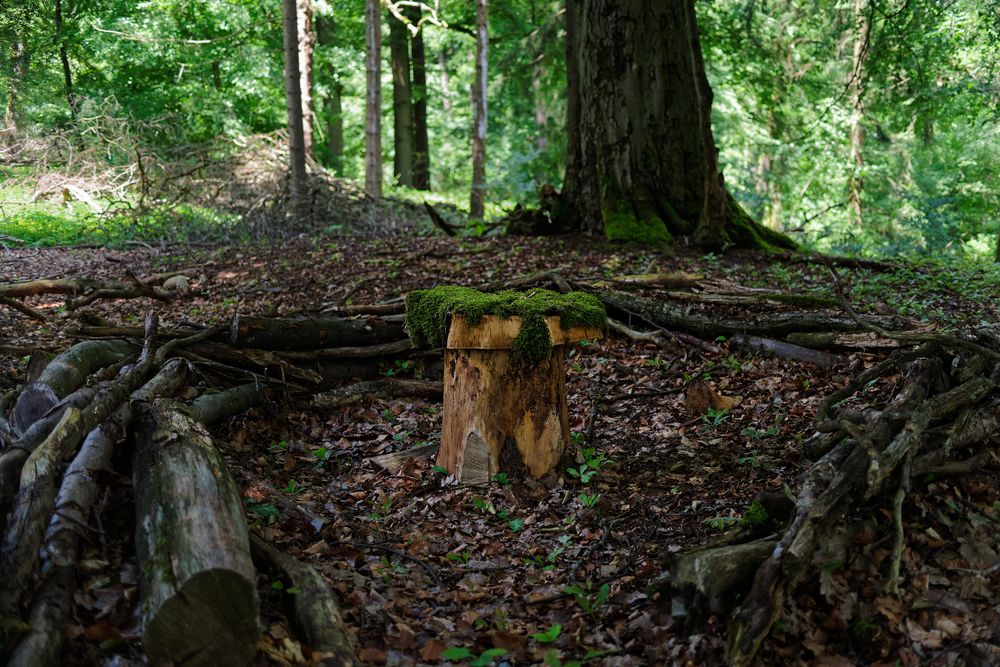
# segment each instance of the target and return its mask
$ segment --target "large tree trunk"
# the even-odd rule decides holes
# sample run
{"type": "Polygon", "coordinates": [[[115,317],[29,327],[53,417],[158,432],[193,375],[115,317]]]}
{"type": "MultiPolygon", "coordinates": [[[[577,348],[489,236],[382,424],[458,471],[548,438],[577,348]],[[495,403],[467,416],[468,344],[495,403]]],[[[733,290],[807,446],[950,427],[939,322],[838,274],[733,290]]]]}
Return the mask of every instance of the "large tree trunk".
{"type": "Polygon", "coordinates": [[[316,39],[312,26],[312,0],[297,0],[297,30],[299,74],[303,125],[303,142],[305,155],[309,158],[314,158],[313,141],[314,113],[314,106],[312,97],[314,50],[316,39]]]}
{"type": "Polygon", "coordinates": [[[381,57],[380,0],[365,0],[366,66],[366,110],[365,133],[365,190],[368,196],[377,199],[382,195],[381,135],[381,57]]]}
{"type": "MultiPolygon", "coordinates": [[[[343,86],[338,72],[332,58],[326,57],[327,64],[324,70],[324,76],[329,83],[329,92],[324,106],[326,131],[326,146],[325,161],[327,166],[337,173],[341,172],[343,164],[344,140],[342,101],[343,86]]],[[[335,42],[336,26],[332,17],[317,16],[316,27],[318,43],[321,47],[333,47],[335,42]]]]}
{"type": "Polygon", "coordinates": [[[567,4],[568,156],[564,191],[565,221],[588,233],[608,232],[609,237],[668,240],[671,235],[691,235],[700,247],[719,248],[729,245],[794,248],[791,240],[754,222],[726,190],[719,167],[710,121],[712,95],[703,64],[696,22],[694,0],[679,0],[667,3],[650,0],[583,0],[567,4]]]}
{"type": "Polygon", "coordinates": [[[472,180],[470,200],[470,217],[482,220],[484,213],[486,145],[487,125],[488,37],[488,0],[476,0],[477,11],[476,18],[476,53],[475,76],[473,87],[473,125],[472,148],[472,180]]]}
{"type": "Polygon", "coordinates": [[[296,0],[283,0],[283,18],[285,69],[285,86],[286,108],[288,120],[290,167],[290,189],[293,207],[297,215],[306,214],[307,202],[307,192],[302,97],[300,82],[297,28],[297,11],[296,0]]]}
{"type": "Polygon", "coordinates": [[[407,28],[399,19],[390,14],[388,18],[390,33],[390,54],[393,86],[394,148],[393,171],[397,184],[413,187],[413,154],[414,148],[413,113],[411,98],[409,50],[407,28]]]}
{"type": "MultiPolygon", "coordinates": [[[[427,123],[427,96],[425,54],[422,28],[411,37],[412,75],[412,84],[411,91],[413,103],[413,185],[416,189],[430,191],[429,141],[427,123]]],[[[408,17],[416,24],[420,23],[420,8],[412,8],[408,17]]]]}

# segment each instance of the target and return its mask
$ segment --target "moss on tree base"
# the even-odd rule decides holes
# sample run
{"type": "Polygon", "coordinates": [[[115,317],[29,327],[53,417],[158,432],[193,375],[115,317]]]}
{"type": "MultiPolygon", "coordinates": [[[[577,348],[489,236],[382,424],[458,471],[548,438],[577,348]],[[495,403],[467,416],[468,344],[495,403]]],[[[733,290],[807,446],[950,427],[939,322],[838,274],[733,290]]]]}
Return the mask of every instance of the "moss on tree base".
{"type": "Polygon", "coordinates": [[[562,294],[547,290],[533,290],[526,292],[507,290],[495,293],[485,293],[459,286],[440,286],[432,289],[411,291],[406,298],[405,324],[414,347],[443,347],[447,338],[447,317],[454,314],[462,314],[470,324],[476,324],[486,315],[522,318],[523,324],[512,348],[514,355],[531,362],[545,360],[551,352],[552,342],[545,321],[546,316],[559,316],[561,328],[590,327],[607,331],[607,317],[602,303],[592,295],[580,292],[562,294]]]}

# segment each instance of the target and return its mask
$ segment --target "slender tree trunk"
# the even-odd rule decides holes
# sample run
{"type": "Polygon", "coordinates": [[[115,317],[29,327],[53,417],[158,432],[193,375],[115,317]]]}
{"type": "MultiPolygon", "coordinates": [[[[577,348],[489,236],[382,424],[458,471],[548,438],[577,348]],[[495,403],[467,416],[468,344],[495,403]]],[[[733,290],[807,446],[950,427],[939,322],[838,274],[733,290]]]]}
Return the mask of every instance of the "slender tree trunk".
{"type": "MultiPolygon", "coordinates": [[[[416,189],[430,191],[430,174],[429,141],[427,122],[427,88],[426,84],[425,51],[422,27],[411,39],[412,72],[413,126],[414,141],[413,150],[413,185],[416,189]]],[[[414,24],[419,24],[420,8],[412,8],[409,15],[414,24]]]]}
{"type": "Polygon", "coordinates": [[[446,125],[450,125],[451,119],[452,104],[451,97],[450,76],[447,67],[448,61],[443,48],[438,52],[439,80],[442,92],[442,105],[444,113],[446,125]]]}
{"type": "Polygon", "coordinates": [[[476,18],[476,54],[475,77],[473,88],[473,126],[472,149],[472,182],[470,200],[470,218],[482,219],[484,215],[484,205],[486,178],[486,142],[488,118],[487,111],[488,51],[488,0],[476,0],[477,11],[476,18]]]}
{"type": "Polygon", "coordinates": [[[285,91],[288,122],[290,167],[290,188],[293,208],[296,214],[301,216],[307,213],[307,192],[302,104],[298,58],[297,15],[296,0],[283,0],[283,15],[285,70],[285,91]]]}
{"type": "Polygon", "coordinates": [[[366,91],[365,154],[365,191],[371,197],[377,199],[382,196],[381,133],[381,56],[380,0],[365,0],[366,65],[367,82],[366,91]]]}
{"type": "Polygon", "coordinates": [[[394,152],[393,171],[397,184],[413,187],[413,112],[411,98],[409,50],[407,28],[401,21],[390,13],[388,17],[390,33],[390,54],[393,84],[394,152]]]}
{"type": "Polygon", "coordinates": [[[849,206],[852,222],[862,225],[862,204],[861,200],[863,184],[862,172],[864,165],[863,152],[865,135],[863,126],[864,112],[863,96],[864,92],[864,70],[868,51],[870,26],[866,13],[869,0],[855,0],[855,35],[849,84],[852,102],[852,112],[850,126],[851,175],[849,182],[849,206]]]}
{"type": "Polygon", "coordinates": [[[54,19],[55,28],[59,44],[59,53],[63,71],[65,94],[70,111],[71,117],[75,119],[77,112],[77,102],[74,94],[71,68],[68,55],[67,42],[64,30],[62,4],[62,0],[55,0],[54,19]]]}
{"type": "MultiPolygon", "coordinates": [[[[324,103],[324,118],[326,133],[326,144],[325,157],[326,165],[336,173],[340,173],[343,168],[344,138],[342,104],[343,85],[338,71],[331,58],[327,57],[323,76],[328,82],[328,93],[324,103]]],[[[317,43],[323,47],[334,47],[336,38],[336,27],[333,17],[316,16],[316,25],[317,43]]]]}
{"type": "Polygon", "coordinates": [[[313,13],[312,0],[297,0],[296,5],[299,73],[302,109],[304,149],[306,156],[310,159],[314,158],[313,140],[313,131],[315,114],[312,94],[314,77],[313,71],[314,51],[316,40],[312,24],[313,13]]]}
{"type": "Polygon", "coordinates": [[[4,114],[4,125],[2,134],[7,144],[12,144],[16,142],[18,133],[16,113],[20,90],[20,85],[27,74],[29,59],[29,55],[26,44],[16,34],[10,45],[10,78],[9,76],[7,102],[4,114]]]}
{"type": "MultiPolygon", "coordinates": [[[[544,51],[540,48],[532,63],[532,90],[534,102],[534,116],[536,135],[536,147],[540,156],[536,160],[535,178],[537,185],[542,185],[546,180],[543,157],[548,150],[548,138],[546,134],[546,124],[547,112],[542,87],[542,80],[544,51]]],[[[537,30],[539,21],[534,0],[531,4],[531,21],[537,30]]]]}
{"type": "Polygon", "coordinates": [[[220,92],[222,91],[221,68],[221,63],[217,60],[213,60],[211,63],[211,67],[213,86],[216,91],[220,92]]]}
{"type": "Polygon", "coordinates": [[[602,232],[645,242],[666,241],[673,235],[691,235],[698,246],[717,249],[730,245],[766,247],[795,247],[789,239],[754,222],[727,192],[720,170],[710,121],[712,96],[703,64],[693,0],[580,0],[567,4],[567,105],[568,157],[560,216],[589,234],[602,232]]]}

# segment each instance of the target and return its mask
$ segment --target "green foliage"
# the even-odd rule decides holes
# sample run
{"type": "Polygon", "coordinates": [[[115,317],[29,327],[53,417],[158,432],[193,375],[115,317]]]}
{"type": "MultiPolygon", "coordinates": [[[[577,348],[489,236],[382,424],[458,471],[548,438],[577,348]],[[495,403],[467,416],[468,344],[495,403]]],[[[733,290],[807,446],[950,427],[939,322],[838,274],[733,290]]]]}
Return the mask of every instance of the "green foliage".
{"type": "Polygon", "coordinates": [[[748,507],[740,519],[741,523],[753,526],[760,526],[765,524],[770,517],[766,510],[760,502],[754,500],[748,507]]]}
{"type": "Polygon", "coordinates": [[[496,660],[507,654],[509,650],[502,648],[494,648],[485,650],[477,655],[469,649],[465,647],[449,647],[442,652],[441,659],[451,662],[455,662],[460,661],[471,667],[487,667],[494,664],[496,660]]]}
{"type": "Polygon", "coordinates": [[[562,627],[560,624],[552,624],[546,631],[538,633],[532,633],[530,636],[536,641],[543,644],[550,644],[555,643],[561,633],[562,627]]]}
{"type": "Polygon", "coordinates": [[[552,344],[545,320],[546,316],[558,316],[563,329],[574,327],[593,327],[607,330],[607,318],[603,305],[594,295],[580,292],[562,294],[547,290],[535,290],[524,292],[509,290],[493,293],[484,293],[469,288],[454,286],[441,286],[428,290],[415,290],[407,293],[405,323],[414,347],[442,347],[446,339],[445,326],[449,315],[461,314],[473,325],[479,322],[484,315],[495,315],[505,318],[515,316],[523,319],[522,329],[513,344],[512,351],[517,356],[531,362],[537,362],[548,358],[552,344]]]}
{"type": "Polygon", "coordinates": [[[606,583],[595,589],[592,581],[588,580],[583,584],[576,584],[564,587],[564,592],[573,596],[578,604],[584,611],[593,616],[606,604],[610,591],[610,586],[606,583]]]}

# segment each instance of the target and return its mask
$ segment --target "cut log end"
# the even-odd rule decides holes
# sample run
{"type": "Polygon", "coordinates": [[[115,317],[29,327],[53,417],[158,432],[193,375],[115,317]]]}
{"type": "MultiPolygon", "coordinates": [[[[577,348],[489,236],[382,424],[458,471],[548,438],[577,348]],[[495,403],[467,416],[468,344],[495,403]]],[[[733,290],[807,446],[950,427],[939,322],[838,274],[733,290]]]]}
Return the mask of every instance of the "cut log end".
{"type": "Polygon", "coordinates": [[[144,649],[149,656],[168,660],[184,666],[248,665],[256,654],[259,631],[257,624],[257,598],[254,583],[238,573],[224,569],[213,569],[203,571],[187,579],[168,600],[159,607],[144,630],[143,637],[144,649]]]}

